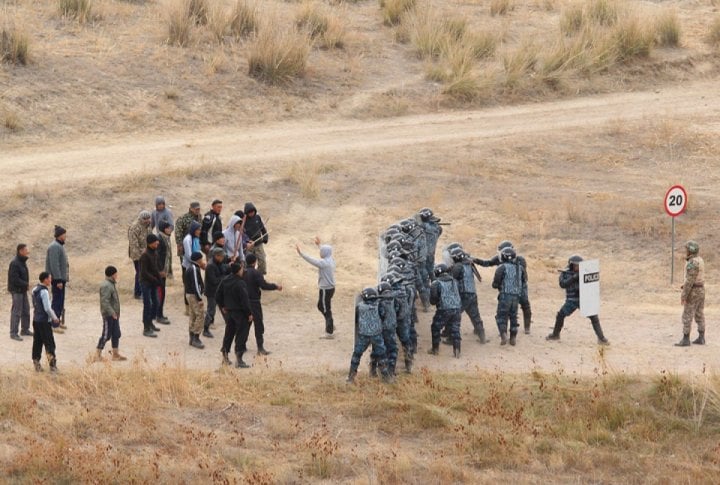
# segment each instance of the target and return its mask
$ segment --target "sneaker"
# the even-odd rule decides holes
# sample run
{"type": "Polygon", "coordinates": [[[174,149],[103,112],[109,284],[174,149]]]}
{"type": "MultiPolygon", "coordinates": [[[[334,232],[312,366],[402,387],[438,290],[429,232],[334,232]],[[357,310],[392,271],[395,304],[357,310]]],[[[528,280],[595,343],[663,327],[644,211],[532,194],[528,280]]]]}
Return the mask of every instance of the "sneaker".
{"type": "Polygon", "coordinates": [[[160,328],[159,328],[153,324],[151,322],[150,326],[154,332],[159,332],[160,330],[160,328]]]}
{"type": "Polygon", "coordinates": [[[609,341],[607,338],[603,337],[602,339],[598,339],[598,345],[602,345],[605,346],[609,345],[609,341]]]}
{"type": "Polygon", "coordinates": [[[61,334],[65,333],[65,330],[61,327],[54,327],[53,330],[54,333],[61,334]]]}
{"type": "Polygon", "coordinates": [[[17,334],[11,334],[10,337],[13,340],[19,341],[23,341],[23,339],[17,334]]]}
{"type": "Polygon", "coordinates": [[[328,333],[327,333],[323,336],[319,338],[322,339],[326,339],[330,340],[334,339],[334,334],[328,333]]]}
{"type": "Polygon", "coordinates": [[[169,319],[166,317],[160,317],[156,319],[156,321],[157,323],[165,325],[169,325],[171,323],[169,319]]]}
{"type": "Polygon", "coordinates": [[[552,333],[547,336],[546,335],[546,340],[551,341],[558,341],[560,340],[560,336],[552,333]]]}
{"type": "Polygon", "coordinates": [[[64,329],[62,330],[67,330],[67,326],[63,323],[62,322],[59,326],[59,328],[64,329]]]}
{"type": "Polygon", "coordinates": [[[268,351],[263,348],[259,348],[257,351],[257,354],[260,355],[266,356],[270,354],[271,352],[268,351]]]}
{"type": "Polygon", "coordinates": [[[143,336],[147,337],[156,338],[157,336],[152,329],[147,329],[143,331],[143,336]]]}
{"type": "Polygon", "coordinates": [[[28,330],[21,330],[20,335],[25,336],[32,336],[35,334],[32,331],[28,330]]]}

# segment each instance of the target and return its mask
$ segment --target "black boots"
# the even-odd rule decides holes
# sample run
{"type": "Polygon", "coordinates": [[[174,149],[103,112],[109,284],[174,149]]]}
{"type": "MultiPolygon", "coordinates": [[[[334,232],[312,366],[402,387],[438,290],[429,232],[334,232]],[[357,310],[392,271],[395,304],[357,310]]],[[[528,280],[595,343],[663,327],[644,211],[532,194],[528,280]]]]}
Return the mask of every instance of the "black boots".
{"type": "Polygon", "coordinates": [[[200,349],[204,349],[204,345],[199,338],[199,334],[196,334],[191,332],[190,334],[189,345],[196,348],[200,349]]]}
{"type": "Polygon", "coordinates": [[[509,343],[511,346],[515,346],[516,344],[517,331],[511,331],[510,334],[509,343]]]}
{"type": "Polygon", "coordinates": [[[350,384],[354,383],[355,376],[357,375],[357,371],[351,368],[349,372],[347,379],[346,377],[346,382],[350,384]]]}
{"type": "Polygon", "coordinates": [[[675,344],[675,346],[683,347],[688,346],[692,345],[691,344],[689,337],[689,334],[684,334],[682,340],[675,344]]]}
{"type": "Polygon", "coordinates": [[[699,337],[691,343],[699,345],[703,345],[705,344],[704,331],[699,331],[699,337]]]}
{"type": "Polygon", "coordinates": [[[229,352],[225,351],[226,350],[221,350],[222,356],[222,365],[232,366],[232,363],[229,358],[229,352]]]}
{"type": "Polygon", "coordinates": [[[428,350],[428,354],[434,355],[438,355],[439,353],[439,343],[433,342],[432,344],[432,348],[428,350]]]}
{"type": "Polygon", "coordinates": [[[249,368],[250,366],[242,360],[242,356],[243,354],[244,353],[240,352],[235,354],[237,359],[235,366],[237,368],[249,368]]]}
{"type": "Polygon", "coordinates": [[[408,348],[405,347],[403,348],[404,354],[405,373],[410,374],[412,370],[413,364],[413,355],[408,348]]]}
{"type": "Polygon", "coordinates": [[[210,338],[214,338],[214,335],[210,332],[209,327],[210,326],[205,326],[203,331],[202,333],[203,337],[210,338]]]}
{"type": "Polygon", "coordinates": [[[564,317],[559,311],[556,316],[556,319],[553,331],[545,339],[551,341],[556,341],[560,340],[560,333],[563,327],[564,323],[564,317]]]}
{"type": "Polygon", "coordinates": [[[523,315],[524,323],[524,332],[526,335],[530,334],[531,322],[531,317],[528,313],[523,315]]]}
{"type": "Polygon", "coordinates": [[[33,363],[35,371],[38,372],[42,372],[43,370],[42,366],[41,365],[40,360],[37,360],[33,359],[33,363]]]}
{"type": "Polygon", "coordinates": [[[482,327],[477,329],[476,333],[478,337],[479,342],[482,344],[488,343],[487,342],[487,341],[484,328],[482,327]]]}
{"type": "Polygon", "coordinates": [[[371,359],[370,364],[370,369],[369,373],[371,377],[378,377],[378,371],[377,373],[378,364],[377,360],[373,359],[371,359]]]}
{"type": "Polygon", "coordinates": [[[157,336],[151,326],[147,325],[144,325],[143,336],[154,338],[158,337],[157,336]]]}
{"type": "Polygon", "coordinates": [[[454,357],[459,359],[461,355],[461,342],[459,341],[457,341],[453,343],[453,355],[454,357]]]}
{"type": "Polygon", "coordinates": [[[505,330],[504,332],[500,332],[500,336],[501,340],[500,344],[502,345],[506,345],[508,342],[507,332],[505,330]]]}
{"type": "Polygon", "coordinates": [[[599,345],[608,345],[609,341],[604,337],[602,329],[599,320],[598,316],[590,317],[591,323],[594,331],[597,337],[599,345]]]}

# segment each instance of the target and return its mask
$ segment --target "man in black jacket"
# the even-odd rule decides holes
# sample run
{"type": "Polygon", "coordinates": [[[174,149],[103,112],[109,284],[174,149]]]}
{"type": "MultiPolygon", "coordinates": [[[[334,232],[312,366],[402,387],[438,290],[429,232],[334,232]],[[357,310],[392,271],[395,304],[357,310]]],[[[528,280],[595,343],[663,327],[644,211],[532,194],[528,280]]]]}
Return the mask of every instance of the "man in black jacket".
{"type": "Polygon", "coordinates": [[[19,341],[24,340],[17,334],[20,326],[20,334],[26,336],[32,336],[33,334],[30,330],[30,310],[28,297],[29,281],[29,273],[27,265],[27,260],[29,256],[29,249],[26,244],[19,244],[16,249],[16,257],[10,262],[8,273],[8,290],[11,294],[12,300],[10,323],[10,335],[11,339],[19,341]]]}
{"type": "Polygon", "coordinates": [[[237,359],[236,367],[241,368],[250,367],[241,359],[246,350],[246,345],[252,316],[250,306],[246,284],[243,279],[244,267],[238,263],[233,263],[230,267],[231,274],[222,280],[216,292],[216,301],[226,319],[226,327],[221,350],[224,365],[230,365],[231,363],[228,357],[233,340],[235,340],[235,351],[237,359]]]}
{"type": "Polygon", "coordinates": [[[204,320],[204,327],[203,336],[210,338],[214,337],[210,330],[210,326],[214,324],[216,309],[215,295],[218,286],[223,278],[229,274],[229,265],[225,263],[227,258],[225,252],[222,248],[215,248],[210,251],[209,260],[205,269],[205,295],[207,302],[204,320]]]}
{"type": "Polygon", "coordinates": [[[211,210],[206,213],[202,221],[202,225],[200,238],[200,243],[203,250],[207,255],[213,243],[213,234],[217,232],[222,232],[224,228],[223,227],[221,217],[220,215],[223,207],[222,201],[216,198],[211,205],[211,210]]]}
{"type": "Polygon", "coordinates": [[[147,337],[157,337],[155,332],[161,330],[153,324],[153,319],[156,318],[158,307],[158,289],[161,283],[162,275],[159,268],[157,249],[159,245],[159,238],[154,234],[148,234],[146,238],[147,247],[140,257],[139,262],[139,281],[141,286],[143,301],[143,324],[144,328],[143,335],[147,337]]]}
{"type": "Polygon", "coordinates": [[[267,274],[266,255],[264,249],[264,245],[268,243],[268,234],[261,217],[258,213],[256,208],[252,202],[247,202],[244,207],[244,211],[246,218],[244,230],[247,237],[253,245],[246,248],[246,254],[255,254],[257,258],[257,268],[263,275],[267,274]]]}
{"type": "Polygon", "coordinates": [[[282,286],[272,283],[267,282],[261,272],[255,268],[257,257],[253,254],[248,254],[246,257],[247,268],[243,278],[247,287],[250,307],[253,319],[258,355],[267,355],[271,353],[264,349],[264,331],[263,314],[261,300],[262,289],[270,291],[275,290],[282,291],[282,286]]]}

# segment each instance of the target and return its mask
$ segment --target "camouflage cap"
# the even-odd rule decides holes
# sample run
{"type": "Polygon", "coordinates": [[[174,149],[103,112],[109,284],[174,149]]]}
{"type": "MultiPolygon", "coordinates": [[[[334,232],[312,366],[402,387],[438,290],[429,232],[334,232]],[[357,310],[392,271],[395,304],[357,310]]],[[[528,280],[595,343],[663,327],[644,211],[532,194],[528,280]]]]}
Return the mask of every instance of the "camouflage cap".
{"type": "Polygon", "coordinates": [[[686,241],[685,247],[688,253],[691,254],[697,254],[699,251],[699,244],[696,242],[691,240],[687,242],[686,241]]]}

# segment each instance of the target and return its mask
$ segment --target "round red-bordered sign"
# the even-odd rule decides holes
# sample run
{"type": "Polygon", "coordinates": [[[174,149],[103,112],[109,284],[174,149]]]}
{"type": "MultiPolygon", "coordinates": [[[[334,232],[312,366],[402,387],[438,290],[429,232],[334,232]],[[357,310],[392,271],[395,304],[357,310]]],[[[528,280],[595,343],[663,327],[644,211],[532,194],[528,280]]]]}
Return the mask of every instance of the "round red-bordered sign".
{"type": "Polygon", "coordinates": [[[687,205],[687,193],[682,185],[674,185],[666,193],[664,206],[666,213],[672,217],[675,217],[685,212],[687,205]]]}

